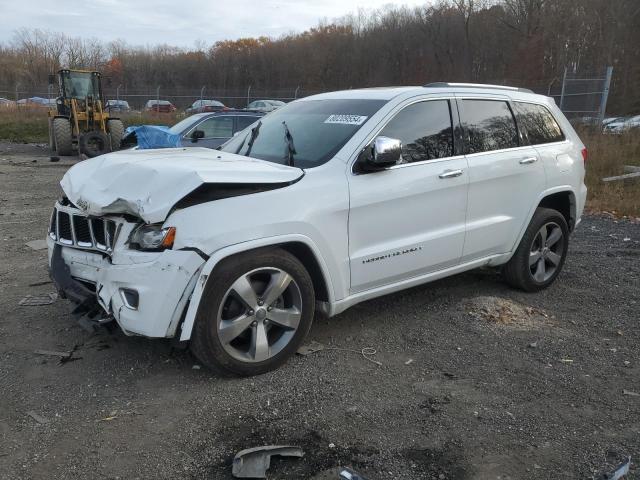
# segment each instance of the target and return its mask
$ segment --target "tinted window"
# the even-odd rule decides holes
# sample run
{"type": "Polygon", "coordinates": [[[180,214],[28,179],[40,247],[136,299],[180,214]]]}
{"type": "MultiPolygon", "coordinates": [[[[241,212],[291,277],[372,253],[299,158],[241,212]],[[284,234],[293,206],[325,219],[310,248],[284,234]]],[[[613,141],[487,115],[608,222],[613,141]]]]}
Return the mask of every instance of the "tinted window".
{"type": "Polygon", "coordinates": [[[462,110],[461,115],[462,123],[465,133],[469,153],[476,153],[513,147],[518,147],[518,139],[516,125],[511,111],[507,102],[490,100],[462,100],[461,104],[462,110]]]}
{"type": "Polygon", "coordinates": [[[259,117],[249,116],[238,116],[237,119],[237,131],[240,131],[244,129],[259,119],[259,117]]]}
{"type": "Polygon", "coordinates": [[[197,129],[204,131],[204,138],[227,138],[233,136],[233,118],[229,116],[223,116],[221,117],[213,117],[206,120],[197,126],[197,129]]]}
{"type": "Polygon", "coordinates": [[[526,103],[516,102],[515,109],[518,121],[524,138],[528,140],[529,144],[534,145],[559,141],[564,140],[564,136],[559,126],[551,114],[544,106],[526,103]]]}
{"type": "Polygon", "coordinates": [[[453,134],[449,102],[445,100],[439,100],[415,103],[403,109],[385,126],[379,135],[402,140],[402,163],[421,161],[453,156],[453,134]]]}
{"type": "Polygon", "coordinates": [[[319,99],[294,101],[261,118],[260,128],[254,132],[254,142],[250,142],[251,130],[236,136],[224,145],[221,150],[273,162],[285,164],[289,161],[289,146],[285,132],[285,124],[289,131],[292,139],[291,145],[295,151],[293,158],[294,165],[303,168],[313,168],[331,159],[346,143],[386,101],[351,99],[319,99]]]}

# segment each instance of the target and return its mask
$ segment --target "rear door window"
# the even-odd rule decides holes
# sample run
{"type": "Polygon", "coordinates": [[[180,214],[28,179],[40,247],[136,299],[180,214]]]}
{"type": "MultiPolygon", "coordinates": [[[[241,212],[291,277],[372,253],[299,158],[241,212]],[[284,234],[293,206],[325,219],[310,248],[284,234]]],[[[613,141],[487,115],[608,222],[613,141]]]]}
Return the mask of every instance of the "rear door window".
{"type": "Polygon", "coordinates": [[[204,138],[228,138],[233,136],[233,118],[230,116],[222,116],[220,117],[213,117],[206,120],[198,125],[197,129],[204,131],[204,138]]]}
{"type": "Polygon", "coordinates": [[[519,102],[514,102],[514,106],[519,125],[524,139],[531,145],[536,145],[561,141],[565,138],[563,133],[558,124],[547,108],[541,105],[519,102]]]}
{"type": "Polygon", "coordinates": [[[249,116],[239,116],[235,118],[237,122],[237,127],[236,131],[240,131],[244,129],[259,119],[261,117],[249,116]]]}
{"type": "Polygon", "coordinates": [[[519,145],[516,124],[510,108],[506,101],[468,99],[460,101],[461,109],[461,120],[465,135],[468,153],[477,153],[516,147],[519,145]]]}
{"type": "Polygon", "coordinates": [[[383,129],[379,135],[401,140],[402,144],[402,163],[416,162],[453,156],[453,132],[449,100],[434,100],[419,102],[408,106],[399,112],[383,129]]]}

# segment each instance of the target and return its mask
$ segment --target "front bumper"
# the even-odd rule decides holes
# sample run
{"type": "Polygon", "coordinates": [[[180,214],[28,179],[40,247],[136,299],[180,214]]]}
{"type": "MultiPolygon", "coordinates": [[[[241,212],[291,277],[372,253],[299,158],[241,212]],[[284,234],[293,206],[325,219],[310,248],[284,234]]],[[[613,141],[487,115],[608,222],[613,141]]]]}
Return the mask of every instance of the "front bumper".
{"type": "Polygon", "coordinates": [[[160,252],[133,252],[119,257],[117,265],[107,254],[63,246],[48,238],[49,265],[52,279],[62,295],[75,303],[89,305],[95,301],[104,312],[105,316],[114,318],[125,333],[131,335],[135,334],[150,337],[173,337],[192,292],[204,262],[203,258],[193,251],[167,250],[160,252]],[[122,292],[127,290],[137,292],[138,298],[137,308],[128,305],[122,292]],[[129,262],[123,262],[123,257],[130,258],[129,262]]]}

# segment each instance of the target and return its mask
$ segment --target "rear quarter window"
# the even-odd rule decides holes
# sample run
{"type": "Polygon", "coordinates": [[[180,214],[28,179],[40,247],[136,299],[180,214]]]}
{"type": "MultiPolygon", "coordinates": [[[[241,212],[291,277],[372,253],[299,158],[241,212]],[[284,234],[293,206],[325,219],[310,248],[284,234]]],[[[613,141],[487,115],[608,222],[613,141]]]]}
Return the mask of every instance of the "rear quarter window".
{"type": "Polygon", "coordinates": [[[514,102],[514,106],[517,118],[523,137],[530,145],[536,145],[561,141],[566,139],[561,129],[555,119],[546,107],[540,105],[521,102],[514,102]]]}
{"type": "Polygon", "coordinates": [[[477,153],[516,147],[519,145],[516,123],[507,101],[494,100],[461,100],[461,117],[468,153],[477,153]]]}

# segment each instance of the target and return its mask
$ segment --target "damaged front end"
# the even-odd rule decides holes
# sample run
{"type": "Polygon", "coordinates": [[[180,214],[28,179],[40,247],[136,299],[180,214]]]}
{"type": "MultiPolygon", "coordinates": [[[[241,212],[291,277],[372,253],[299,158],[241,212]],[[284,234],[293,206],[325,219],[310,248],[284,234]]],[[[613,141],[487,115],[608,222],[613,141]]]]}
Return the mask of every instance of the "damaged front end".
{"type": "Polygon", "coordinates": [[[163,248],[147,250],[131,248],[130,239],[141,225],[140,221],[124,216],[109,216],[101,217],[89,216],[65,200],[57,203],[54,209],[48,235],[50,275],[61,297],[69,299],[75,304],[73,313],[84,327],[90,327],[115,320],[126,334],[135,334],[150,337],[174,337],[185,308],[205,259],[196,252],[163,248]]]}

